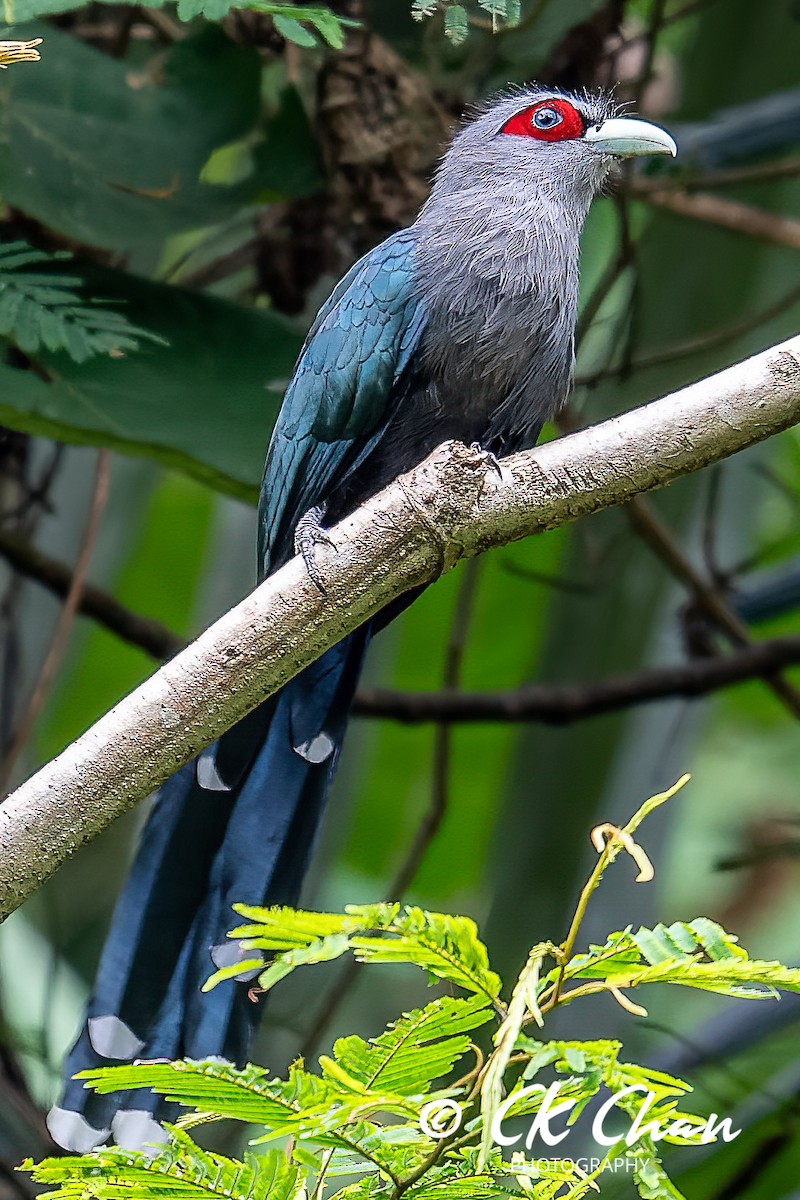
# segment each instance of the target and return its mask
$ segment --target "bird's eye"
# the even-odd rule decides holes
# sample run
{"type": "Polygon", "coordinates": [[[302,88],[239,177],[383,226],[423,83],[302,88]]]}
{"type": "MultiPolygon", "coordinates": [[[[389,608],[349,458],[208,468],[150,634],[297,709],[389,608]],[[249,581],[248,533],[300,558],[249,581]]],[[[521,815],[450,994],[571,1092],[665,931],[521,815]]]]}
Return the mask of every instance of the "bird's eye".
{"type": "Polygon", "coordinates": [[[582,137],[586,128],[586,121],[579,109],[565,97],[554,97],[551,99],[543,100],[513,115],[503,127],[502,133],[532,138],[544,142],[557,142],[582,137]]]}
{"type": "Polygon", "coordinates": [[[549,130],[554,128],[563,122],[563,115],[554,108],[549,106],[544,106],[535,111],[533,117],[533,123],[539,130],[549,130]]]}

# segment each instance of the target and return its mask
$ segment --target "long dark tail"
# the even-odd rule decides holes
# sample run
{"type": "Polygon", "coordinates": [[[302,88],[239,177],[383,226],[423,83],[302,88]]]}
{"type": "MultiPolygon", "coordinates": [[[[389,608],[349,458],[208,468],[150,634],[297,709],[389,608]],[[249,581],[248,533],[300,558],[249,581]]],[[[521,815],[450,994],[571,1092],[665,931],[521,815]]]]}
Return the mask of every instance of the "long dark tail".
{"type": "Polygon", "coordinates": [[[164,1138],[157,1120],[169,1115],[168,1107],[147,1091],[98,1096],[70,1077],[80,1070],[138,1059],[220,1056],[239,1064],[246,1059],[258,1016],[258,1006],[247,1000],[247,982],[224,984],[205,994],[199,990],[214,968],[235,961],[236,946],[225,937],[235,919],[231,904],[296,903],[331,783],[369,634],[363,627],[337,645],[194,761],[185,766],[159,789],[136,858],[116,909],[82,1030],[66,1061],[64,1094],[47,1119],[51,1134],[64,1148],[82,1153],[111,1136],[118,1144],[133,1147],[164,1138]]]}

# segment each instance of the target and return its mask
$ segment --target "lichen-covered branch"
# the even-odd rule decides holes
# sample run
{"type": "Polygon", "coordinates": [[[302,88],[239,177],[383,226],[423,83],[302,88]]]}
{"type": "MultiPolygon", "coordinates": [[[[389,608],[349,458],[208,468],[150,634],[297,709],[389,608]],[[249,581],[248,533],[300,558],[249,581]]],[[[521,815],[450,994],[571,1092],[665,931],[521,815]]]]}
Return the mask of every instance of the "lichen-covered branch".
{"type": "Polygon", "coordinates": [[[322,597],[296,559],[272,576],[23,785],[0,808],[0,920],[19,906],[81,845],[150,792],[172,772],[346,634],[407,589],[429,583],[461,559],[619,503],[728,456],[800,421],[800,336],[674,394],[606,422],[502,461],[502,476],[479,455],[459,443],[447,443],[332,530],[337,550],[320,550],[320,565],[328,592],[322,597]]]}

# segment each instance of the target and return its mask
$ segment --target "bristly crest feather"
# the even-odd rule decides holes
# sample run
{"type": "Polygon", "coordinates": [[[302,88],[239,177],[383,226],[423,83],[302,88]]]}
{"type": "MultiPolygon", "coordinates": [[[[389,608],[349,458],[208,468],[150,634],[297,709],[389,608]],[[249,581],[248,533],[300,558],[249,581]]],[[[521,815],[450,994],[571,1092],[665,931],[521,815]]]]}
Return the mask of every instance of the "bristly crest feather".
{"type": "Polygon", "coordinates": [[[605,88],[569,90],[550,87],[534,83],[526,84],[513,84],[482,100],[477,101],[467,106],[462,124],[466,124],[490,112],[505,101],[518,100],[523,107],[542,99],[559,98],[574,102],[576,106],[591,123],[624,115],[626,110],[632,106],[632,102],[618,100],[610,89],[605,88]]]}

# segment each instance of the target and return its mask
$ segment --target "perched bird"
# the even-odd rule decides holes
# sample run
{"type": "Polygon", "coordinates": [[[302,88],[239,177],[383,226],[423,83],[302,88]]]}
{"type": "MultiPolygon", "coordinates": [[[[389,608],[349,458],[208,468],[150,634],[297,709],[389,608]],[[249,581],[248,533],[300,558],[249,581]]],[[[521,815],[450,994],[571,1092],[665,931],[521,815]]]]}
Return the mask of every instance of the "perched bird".
{"type": "MultiPolygon", "coordinates": [[[[441,163],[429,198],[414,225],[388,238],[352,267],[320,310],[302,349],[269,446],[260,504],[259,572],[262,579],[300,550],[315,581],[320,579],[313,551],[331,525],[447,439],[461,439],[497,456],[533,446],[545,421],[564,403],[570,387],[578,297],[580,232],[591,202],[618,158],[677,152],[670,135],[647,122],[620,116],[608,95],[570,95],[534,88],[494,101],[459,131],[441,163]]],[[[234,904],[296,903],[344,735],[348,713],[369,637],[398,610],[395,606],[339,643],[163,786],[156,797],[133,868],[119,900],[82,1031],[66,1062],[64,1096],[48,1117],[49,1132],[66,1149],[82,1152],[110,1137],[125,1147],[163,1140],[164,1104],[148,1092],[99,1097],[70,1078],[78,1070],[137,1059],[222,1056],[237,1063],[246,1059],[257,1014],[243,981],[200,992],[213,967],[236,962],[237,946],[226,939],[234,904]]]]}

